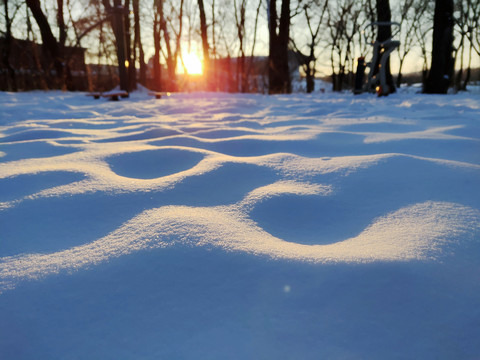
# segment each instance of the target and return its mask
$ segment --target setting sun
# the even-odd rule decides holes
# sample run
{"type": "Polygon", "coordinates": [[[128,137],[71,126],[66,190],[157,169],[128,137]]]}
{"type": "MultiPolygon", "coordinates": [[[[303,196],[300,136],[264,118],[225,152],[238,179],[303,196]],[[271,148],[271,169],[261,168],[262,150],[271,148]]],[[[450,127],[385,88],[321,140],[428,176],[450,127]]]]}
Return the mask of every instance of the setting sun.
{"type": "Polygon", "coordinates": [[[203,70],[203,67],[202,62],[198,56],[194,53],[189,53],[183,56],[183,62],[185,67],[188,74],[193,75],[197,75],[202,74],[203,70]]]}

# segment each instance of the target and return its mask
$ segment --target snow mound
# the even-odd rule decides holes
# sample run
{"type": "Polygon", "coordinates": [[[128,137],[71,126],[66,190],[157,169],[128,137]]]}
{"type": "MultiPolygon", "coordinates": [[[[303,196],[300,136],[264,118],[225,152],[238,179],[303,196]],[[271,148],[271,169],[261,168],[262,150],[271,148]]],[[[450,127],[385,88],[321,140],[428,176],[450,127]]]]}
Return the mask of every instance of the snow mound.
{"type": "Polygon", "coordinates": [[[117,103],[64,92],[0,93],[0,357],[19,360],[42,359],[282,359],[474,359],[480,352],[479,334],[480,204],[480,108],[477,94],[467,93],[445,96],[427,96],[402,89],[387,98],[326,92],[272,96],[212,93],[172,94],[169,98],[155,99],[143,89],[117,103]]]}
{"type": "MultiPolygon", "coordinates": [[[[434,114],[422,108],[413,96],[404,95],[387,105],[366,97],[353,98],[330,95],[279,97],[218,94],[175,94],[160,106],[145,94],[137,93],[134,98],[115,105],[104,103],[96,109],[86,100],[61,107],[71,115],[68,119],[34,118],[3,124],[1,141],[7,146],[4,156],[13,160],[0,162],[0,182],[15,190],[0,198],[0,213],[11,219],[7,250],[0,255],[0,278],[6,289],[25,279],[40,278],[52,273],[76,270],[138,251],[181,244],[215,247],[273,258],[316,263],[355,263],[435,259],[449,246],[470,236],[478,227],[478,200],[464,202],[464,193],[474,191],[473,179],[479,179],[480,166],[469,151],[480,143],[474,131],[464,132],[472,123],[452,124],[451,120],[458,111],[457,107],[441,103],[441,112],[434,114]],[[13,230],[22,223],[13,214],[41,200],[79,198],[84,206],[97,206],[92,193],[120,200],[128,195],[134,200],[135,207],[115,209],[116,216],[105,213],[103,236],[82,239],[76,246],[35,254],[31,233],[13,230]],[[440,147],[413,146],[420,151],[410,153],[411,145],[425,141],[451,145],[448,158],[440,147]],[[15,151],[44,144],[42,157],[18,156],[15,151]],[[51,181],[47,174],[65,174],[64,180],[51,181]],[[23,251],[13,256],[17,240],[21,242],[23,251]],[[117,219],[125,219],[119,227],[117,219]]],[[[479,112],[472,103],[459,99],[464,112],[479,112]]],[[[68,219],[81,228],[81,219],[68,219]]],[[[62,239],[50,239],[51,243],[62,243],[62,239]]],[[[42,221],[41,207],[36,216],[42,221]]]]}

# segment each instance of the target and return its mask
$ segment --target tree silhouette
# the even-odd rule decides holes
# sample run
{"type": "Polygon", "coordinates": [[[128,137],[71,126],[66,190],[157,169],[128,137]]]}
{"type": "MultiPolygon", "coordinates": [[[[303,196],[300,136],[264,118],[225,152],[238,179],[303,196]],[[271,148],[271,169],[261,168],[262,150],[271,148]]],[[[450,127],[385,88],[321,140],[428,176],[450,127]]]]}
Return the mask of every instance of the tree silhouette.
{"type": "Polygon", "coordinates": [[[424,89],[424,93],[439,94],[446,94],[452,79],[454,64],[452,53],[453,53],[453,0],[435,0],[434,26],[433,33],[432,58],[431,67],[424,89]]]}

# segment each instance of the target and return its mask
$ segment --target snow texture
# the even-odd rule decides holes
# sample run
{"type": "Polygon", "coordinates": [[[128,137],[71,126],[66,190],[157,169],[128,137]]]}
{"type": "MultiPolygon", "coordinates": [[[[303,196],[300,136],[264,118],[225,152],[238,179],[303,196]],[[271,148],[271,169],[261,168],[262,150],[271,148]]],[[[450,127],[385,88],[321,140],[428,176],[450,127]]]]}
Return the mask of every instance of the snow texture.
{"type": "Polygon", "coordinates": [[[404,359],[476,359],[480,354],[480,256],[480,97],[476,94],[429,96],[403,91],[387,98],[326,93],[307,95],[274,96],[209,93],[175,94],[159,101],[140,91],[118,102],[94,100],[83,95],[54,92],[0,93],[0,324],[0,359],[14,359],[404,359]]]}

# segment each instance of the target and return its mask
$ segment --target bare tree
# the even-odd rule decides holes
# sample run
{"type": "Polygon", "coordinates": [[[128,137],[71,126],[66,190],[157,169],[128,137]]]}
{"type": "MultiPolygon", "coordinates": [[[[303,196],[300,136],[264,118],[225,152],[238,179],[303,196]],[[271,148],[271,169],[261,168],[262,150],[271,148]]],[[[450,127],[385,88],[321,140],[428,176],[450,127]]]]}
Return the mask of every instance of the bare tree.
{"type": "Polygon", "coordinates": [[[465,90],[471,76],[471,65],[474,46],[473,37],[474,30],[478,25],[478,8],[480,4],[480,1],[476,0],[458,0],[454,6],[454,17],[455,25],[454,30],[456,34],[456,38],[458,45],[454,47],[454,52],[455,64],[459,58],[459,68],[454,80],[455,90],[465,90]],[[467,65],[466,71],[464,71],[464,64],[465,52],[468,52],[467,65]]]}
{"type": "Polygon", "coordinates": [[[425,4],[426,8],[421,21],[414,24],[415,37],[416,41],[416,45],[419,49],[421,53],[422,63],[422,83],[424,87],[427,81],[429,56],[429,43],[430,35],[433,29],[433,16],[434,8],[431,1],[426,0],[425,4]]]}
{"type": "Polygon", "coordinates": [[[211,2],[211,26],[210,24],[211,32],[211,43],[212,43],[210,56],[214,59],[215,59],[217,55],[216,36],[216,23],[217,25],[216,16],[216,2],[217,1],[213,0],[211,2]]]}
{"type": "Polygon", "coordinates": [[[268,64],[269,94],[287,93],[291,93],[292,89],[288,63],[288,47],[290,36],[290,0],[282,0],[281,4],[280,17],[278,17],[276,0],[268,0],[268,14],[269,36],[269,57],[268,64]]]}
{"type": "Polygon", "coordinates": [[[89,89],[93,91],[105,90],[109,88],[116,82],[118,78],[117,74],[113,72],[111,66],[106,66],[106,75],[101,69],[106,65],[113,65],[118,60],[116,51],[114,34],[108,30],[113,30],[111,26],[107,27],[107,23],[112,21],[111,17],[114,13],[107,13],[99,0],[90,1],[91,9],[91,14],[88,13],[79,20],[75,22],[76,36],[78,46],[84,37],[89,37],[89,34],[95,30],[98,31],[95,38],[88,39],[93,44],[97,44],[94,52],[97,62],[96,70],[92,79],[91,74],[89,74],[89,89]]]}
{"type": "Polygon", "coordinates": [[[139,63],[140,74],[139,81],[142,85],[146,85],[146,71],[145,56],[141,36],[140,11],[140,0],[132,0],[132,6],[134,18],[134,34],[133,57],[133,64],[139,63]]]}
{"type": "Polygon", "coordinates": [[[17,91],[16,76],[15,71],[10,63],[10,56],[13,44],[12,25],[14,19],[16,14],[20,7],[20,4],[14,4],[11,15],[10,16],[9,0],[3,0],[4,8],[5,30],[4,42],[2,50],[2,60],[3,64],[7,70],[7,77],[6,90],[11,91],[17,91]]]}
{"type": "Polygon", "coordinates": [[[162,77],[160,57],[161,55],[161,17],[163,5],[163,0],[154,0],[153,7],[154,20],[153,21],[153,39],[154,45],[153,68],[153,88],[158,91],[162,89],[162,77]]]}
{"type": "Polygon", "coordinates": [[[357,37],[364,22],[362,15],[362,5],[352,0],[340,0],[326,8],[328,17],[327,23],[329,35],[330,59],[332,74],[333,91],[341,91],[345,83],[352,84],[353,82],[355,51],[354,41],[357,37]]]}
{"type": "Polygon", "coordinates": [[[467,22],[467,30],[466,34],[468,39],[469,44],[468,55],[468,62],[466,74],[461,88],[466,90],[468,82],[470,81],[471,75],[471,69],[474,46],[474,44],[475,30],[477,33],[477,40],[480,39],[479,34],[479,25],[480,0],[467,0],[468,13],[467,22]]]}
{"type": "Polygon", "coordinates": [[[128,76],[128,68],[130,61],[128,54],[127,38],[125,28],[125,15],[126,9],[120,0],[113,0],[113,6],[110,2],[110,0],[102,0],[102,4],[103,4],[114,34],[115,36],[115,42],[117,55],[119,76],[120,78],[120,89],[129,92],[130,90],[130,82],[128,76]]]}
{"type": "Polygon", "coordinates": [[[428,0],[405,0],[399,4],[398,12],[400,15],[400,20],[399,22],[402,29],[400,33],[400,43],[397,54],[398,54],[399,64],[398,73],[396,81],[397,88],[401,86],[403,76],[402,72],[404,63],[407,56],[416,45],[416,40],[415,31],[424,19],[428,6],[428,0]]]}
{"type": "Polygon", "coordinates": [[[245,28],[246,14],[247,0],[241,0],[239,7],[237,4],[237,0],[234,0],[234,6],[235,10],[234,12],[238,38],[239,44],[239,53],[240,57],[237,62],[236,88],[242,92],[246,92],[247,88],[247,83],[245,67],[245,28]]]}
{"type": "Polygon", "coordinates": [[[317,0],[315,0],[303,5],[303,14],[307,24],[308,32],[308,41],[305,47],[307,51],[305,53],[301,51],[294,38],[291,39],[291,43],[294,48],[305,73],[306,79],[306,92],[309,93],[313,92],[315,88],[315,82],[314,82],[316,71],[316,65],[317,57],[315,53],[321,38],[320,35],[320,30],[323,24],[328,5],[328,0],[324,0],[323,5],[317,0]]]}
{"type": "Polygon", "coordinates": [[[130,17],[131,9],[131,0],[124,0],[123,11],[123,27],[125,43],[125,53],[126,60],[125,64],[127,69],[128,77],[128,91],[135,90],[136,88],[136,67],[135,63],[133,59],[132,38],[131,31],[131,21],[130,17]]]}
{"type": "MultiPolygon", "coordinates": [[[[289,47],[294,50],[306,76],[306,90],[312,91],[319,57],[323,46],[327,45],[334,89],[339,90],[352,83],[356,57],[370,52],[369,37],[362,34],[362,30],[377,38],[387,38],[389,34],[366,28],[365,23],[389,20],[393,16],[402,23],[401,46],[398,53],[399,67],[397,86],[401,83],[404,64],[415,47],[420,49],[425,79],[430,61],[433,2],[428,0],[403,0],[397,3],[391,15],[389,0],[236,0],[153,0],[152,24],[147,22],[141,8],[148,3],[137,0],[3,0],[1,9],[3,46],[0,61],[4,70],[4,86],[11,90],[15,90],[15,73],[9,52],[15,35],[37,42],[37,35],[42,38],[42,47],[49,55],[52,63],[44,70],[45,76],[55,75],[56,87],[74,89],[70,71],[72,46],[85,46],[91,61],[94,57],[99,66],[105,64],[118,65],[121,80],[121,88],[131,90],[138,81],[145,84],[148,68],[145,63],[145,54],[149,52],[141,38],[147,36],[153,39],[153,87],[159,90],[162,79],[161,62],[167,70],[164,76],[165,89],[174,89],[178,79],[176,72],[179,59],[183,65],[182,48],[194,48],[196,40],[202,46],[204,65],[204,77],[208,79],[206,89],[224,89],[229,75],[237,84],[229,88],[244,92],[259,88],[253,82],[253,68],[258,75],[259,65],[255,62],[259,36],[257,31],[262,19],[262,9],[266,7],[269,33],[269,58],[263,74],[268,77],[268,93],[287,93],[291,91],[289,60],[289,47]],[[26,9],[28,14],[23,24],[12,22],[17,12],[26,9]],[[145,25],[153,27],[153,34],[145,35],[145,25]],[[229,61],[237,67],[229,74],[229,61]],[[78,12],[79,3],[83,4],[85,12],[78,12]],[[301,21],[294,20],[295,15],[301,15],[301,21]],[[29,22],[34,18],[38,28],[29,22]]],[[[455,15],[455,49],[458,71],[456,78],[456,89],[464,89],[471,75],[470,69],[476,55],[480,55],[480,0],[456,0],[455,15]]],[[[45,64],[38,50],[30,51],[39,66],[45,64]]],[[[113,78],[117,76],[112,67],[104,67],[113,72],[113,78]]],[[[436,67],[432,59],[432,77],[436,67]]]]}
{"type": "Polygon", "coordinates": [[[473,54],[473,50],[480,57],[480,0],[467,0],[469,4],[470,13],[469,20],[469,26],[467,35],[470,46],[469,47],[469,61],[467,70],[467,74],[465,78],[463,88],[466,88],[467,84],[470,79],[471,73],[471,63],[473,54]]]}
{"type": "Polygon", "coordinates": [[[183,16],[184,0],[180,0],[180,6],[171,2],[166,3],[162,0],[158,0],[156,10],[158,13],[158,22],[159,30],[163,36],[163,47],[161,51],[166,62],[168,75],[168,83],[166,88],[170,91],[177,91],[176,74],[176,70],[179,56],[181,55],[181,48],[180,44],[183,28],[183,16]]]}
{"type": "Polygon", "coordinates": [[[472,20],[471,27],[472,32],[469,32],[469,41],[472,45],[474,51],[480,56],[480,0],[467,0],[471,2],[471,15],[472,13],[471,20],[472,20]]]}
{"type": "Polygon", "coordinates": [[[452,54],[453,50],[453,0],[436,0],[435,5],[434,25],[432,51],[432,65],[424,89],[424,93],[438,93],[443,94],[447,93],[452,77],[454,63],[452,54]]]}
{"type": "Polygon", "coordinates": [[[263,0],[256,0],[256,7],[252,7],[253,1],[245,0],[221,0],[217,5],[217,9],[215,18],[212,17],[212,26],[222,31],[211,31],[217,35],[215,41],[211,56],[216,59],[223,58],[223,60],[218,61],[210,76],[215,79],[216,89],[232,91],[248,92],[259,88],[259,84],[256,82],[257,78],[252,76],[252,72],[256,64],[254,54],[257,38],[257,31],[263,0]],[[233,4],[233,12],[231,10],[233,4]]]}
{"type": "Polygon", "coordinates": [[[203,54],[203,64],[204,68],[203,70],[205,78],[208,80],[210,72],[210,51],[208,38],[206,16],[204,2],[203,0],[198,0],[198,4],[200,19],[200,30],[202,42],[203,54]]]}
{"type": "MultiPolygon", "coordinates": [[[[251,79],[250,79],[254,64],[254,55],[257,37],[257,33],[258,23],[260,12],[263,1],[264,0],[258,0],[258,4],[255,13],[255,19],[253,29],[253,36],[250,56],[246,72],[246,77],[249,81],[249,91],[253,90],[252,89],[251,79]]],[[[253,85],[253,89],[257,89],[257,84],[253,85]]]]}
{"type": "MultiPolygon", "coordinates": [[[[376,10],[378,26],[377,39],[378,43],[383,43],[391,39],[392,35],[392,30],[390,25],[385,25],[391,23],[391,12],[389,0],[376,0],[376,10]]],[[[395,86],[391,72],[390,65],[390,59],[388,58],[385,64],[386,83],[387,83],[390,93],[395,92],[395,86]]],[[[380,46],[377,51],[380,52],[376,58],[378,63],[373,64],[373,74],[379,73],[381,71],[380,66],[381,52],[386,49],[380,46]]]]}
{"type": "MultiPolygon", "coordinates": [[[[43,45],[49,54],[53,69],[54,68],[57,81],[57,85],[63,88],[65,87],[64,76],[64,55],[52,31],[46,15],[43,11],[39,0],[26,0],[26,3],[35,19],[41,34],[43,45]]],[[[49,74],[51,69],[47,69],[49,74]]]]}

